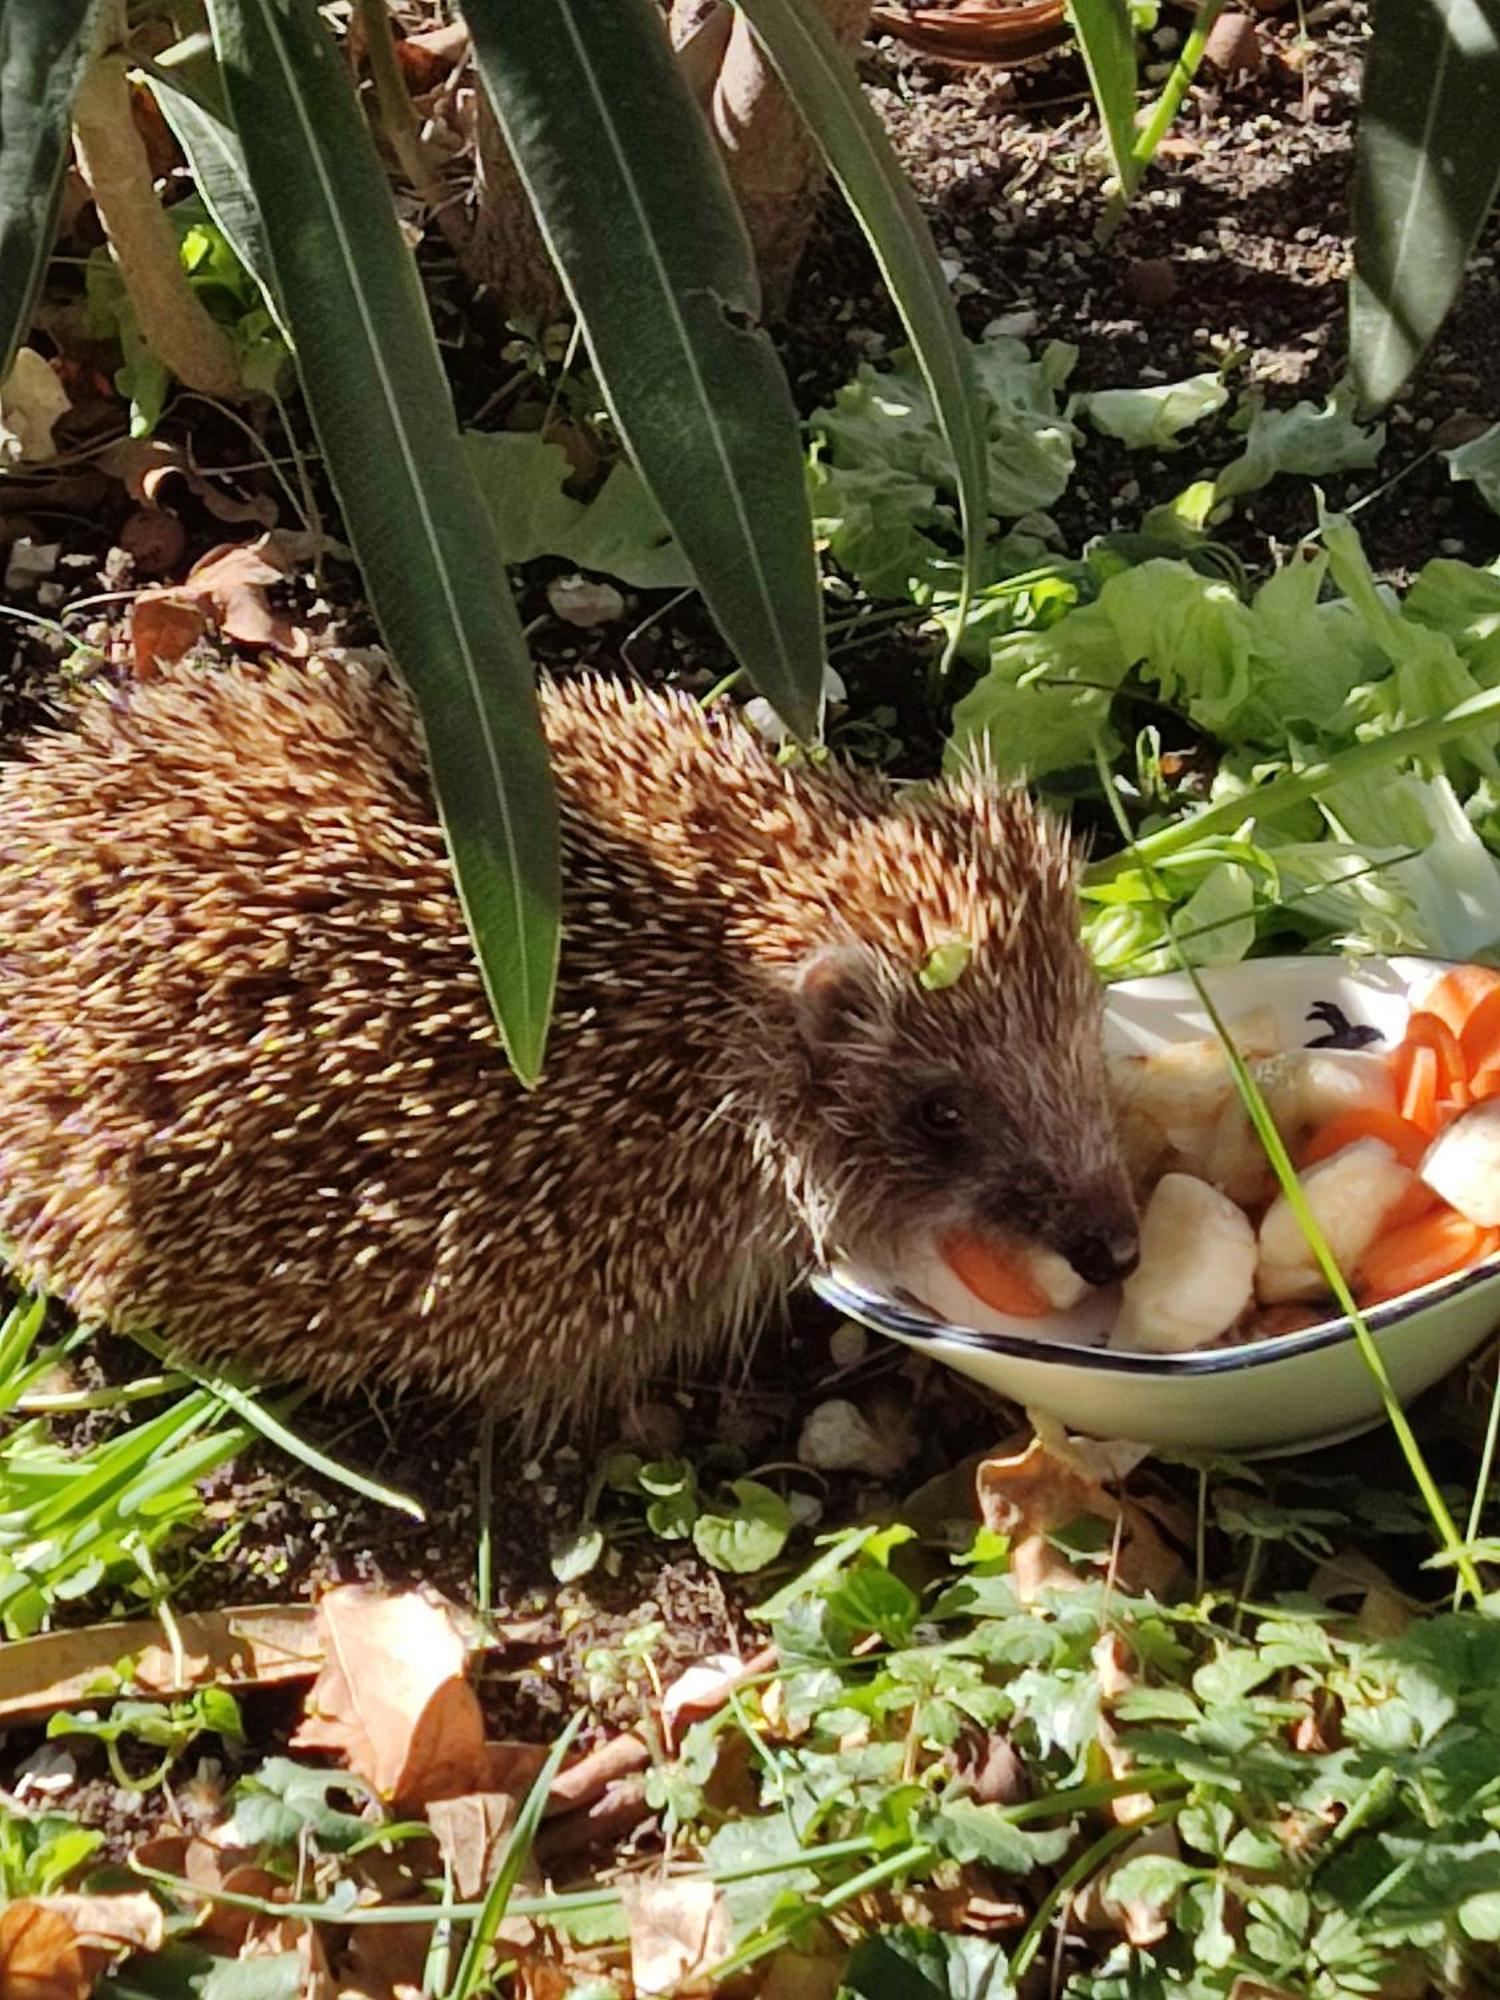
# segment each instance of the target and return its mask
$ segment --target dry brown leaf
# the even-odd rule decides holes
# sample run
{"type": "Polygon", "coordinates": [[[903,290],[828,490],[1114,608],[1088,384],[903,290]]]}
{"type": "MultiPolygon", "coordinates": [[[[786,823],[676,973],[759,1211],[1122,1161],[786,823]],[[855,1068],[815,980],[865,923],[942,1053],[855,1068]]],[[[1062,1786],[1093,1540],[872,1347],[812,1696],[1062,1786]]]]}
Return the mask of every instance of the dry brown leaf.
{"type": "Polygon", "coordinates": [[[1351,1598],[1359,1600],[1354,1622],[1361,1637],[1371,1640],[1397,1638],[1412,1622],[1412,1612],[1395,1583],[1381,1567],[1360,1551],[1340,1550],[1316,1567],[1307,1586],[1312,1595],[1328,1603],[1351,1598]]]}
{"type": "Polygon", "coordinates": [[[976,1495],[984,1524],[1011,1539],[1011,1573],[1019,1598],[1027,1603],[1048,1587],[1074,1587],[1081,1579],[1073,1563],[1046,1538],[1085,1516],[1098,1517],[1117,1529],[1117,1556],[1113,1572],[1122,1588],[1133,1593],[1165,1595],[1179,1572],[1181,1562],[1139,1505],[1111,1494],[1102,1481],[1119,1477],[1117,1454],[1092,1440],[1037,1436],[1020,1453],[983,1460],[976,1473],[976,1495]]]}
{"type": "Polygon", "coordinates": [[[715,1884],[701,1880],[653,1880],[626,1878],[618,1884],[629,1928],[632,1979],[637,1996],[707,1992],[709,1971],[727,1954],[730,1942],[730,1919],[722,1897],[715,1884]]]}
{"type": "Polygon", "coordinates": [[[56,455],[52,428],[70,408],[70,399],[56,372],[42,355],[29,347],[21,347],[0,387],[0,465],[44,462],[56,455]]]}
{"type": "Polygon", "coordinates": [[[506,1793],[485,1792],[431,1801],[426,1814],[442,1855],[450,1867],[455,1895],[465,1901],[479,1899],[496,1873],[518,1811],[515,1798],[506,1793]]]}
{"type": "Polygon", "coordinates": [[[694,1722],[718,1711],[751,1670],[738,1655],[717,1654],[689,1666],[666,1687],[661,1699],[661,1720],[666,1747],[671,1754],[678,1747],[683,1730],[694,1722]]]}
{"type": "Polygon", "coordinates": [[[106,474],[121,481],[134,500],[160,507],[167,505],[163,490],[169,480],[181,479],[211,515],[227,524],[253,522],[272,530],[280,519],[277,504],[268,494],[242,498],[224,491],[210,477],[193,466],[181,448],[161,439],[120,439],[96,453],[95,462],[106,474]]]}
{"type": "Polygon", "coordinates": [[[112,1961],[137,1951],[160,1951],[164,1938],[164,1918],[154,1898],[142,1891],[125,1894],[94,1896],[67,1894],[15,1899],[0,1914],[0,2000],[84,2000],[97,1977],[112,1961]]]}
{"type": "Polygon", "coordinates": [[[553,1781],[545,1816],[549,1818],[591,1804],[601,1798],[610,1785],[619,1779],[646,1769],[651,1761],[650,1751],[642,1738],[626,1733],[610,1739],[564,1767],[553,1781]]]}
{"type": "Polygon", "coordinates": [[[97,1700],[99,1679],[123,1658],[135,1659],[134,1685],[155,1695],[176,1695],[210,1683],[232,1688],[311,1678],[323,1664],[312,1610],[305,1607],[240,1607],[178,1617],[188,1677],[179,1682],[172,1654],[162,1643],[162,1626],[152,1619],[81,1628],[14,1641],[0,1648],[0,1725],[45,1718],[58,1711],[97,1700]]]}
{"type": "Polygon", "coordinates": [[[1000,1730],[986,1731],[970,1726],[949,1754],[954,1776],[966,1785],[969,1795],[980,1803],[1010,1806],[1028,1799],[1031,1794],[1024,1763],[1006,1735],[1000,1730]]]}
{"type": "Polygon", "coordinates": [[[1127,1863],[1148,1854],[1180,1859],[1180,1849],[1173,1826],[1161,1825],[1147,1829],[1118,1853],[1106,1867],[1084,1884],[1072,1903],[1073,1917],[1084,1929],[1118,1932],[1132,1947],[1145,1948],[1163,1939],[1171,1928],[1169,1919],[1156,1904],[1139,1899],[1116,1900],[1111,1894],[1112,1879],[1127,1863]]]}
{"type": "Polygon", "coordinates": [[[148,675],[160,664],[169,664],[183,657],[197,640],[211,632],[254,650],[273,650],[293,658],[305,658],[310,648],[307,633],[267,605],[265,589],[283,580],[285,571],[252,544],[218,546],[198,561],[181,584],[158,586],[138,593],[131,610],[130,643],[136,674],[148,675]]]}
{"type": "Polygon", "coordinates": [[[332,1752],[372,1785],[380,1798],[405,1810],[480,1789],[486,1761],[482,1713],[464,1674],[467,1646],[448,1608],[415,1591],[390,1596],[357,1584],[336,1589],[320,1600],[317,1612],[327,1663],[309,1695],[307,1715],[292,1739],[293,1746],[332,1752]]]}
{"type": "Polygon", "coordinates": [[[432,1925],[418,1923],[410,1925],[352,1925],[347,1949],[336,1965],[336,1984],[342,2000],[402,2000],[405,1994],[418,2000],[422,1993],[427,1954],[432,1940],[432,1925]]]}

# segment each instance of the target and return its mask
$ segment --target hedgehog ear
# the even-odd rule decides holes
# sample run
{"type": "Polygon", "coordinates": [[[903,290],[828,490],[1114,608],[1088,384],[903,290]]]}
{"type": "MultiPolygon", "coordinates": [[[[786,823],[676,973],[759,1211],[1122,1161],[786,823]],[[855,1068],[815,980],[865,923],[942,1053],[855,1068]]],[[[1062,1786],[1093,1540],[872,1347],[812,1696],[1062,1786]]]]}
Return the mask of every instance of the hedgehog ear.
{"type": "Polygon", "coordinates": [[[832,943],[819,948],[799,962],[793,971],[792,986],[797,1026],[805,1042],[813,1049],[823,1048],[838,1039],[851,1020],[867,1007],[875,987],[876,969],[869,948],[853,943],[832,943]]]}

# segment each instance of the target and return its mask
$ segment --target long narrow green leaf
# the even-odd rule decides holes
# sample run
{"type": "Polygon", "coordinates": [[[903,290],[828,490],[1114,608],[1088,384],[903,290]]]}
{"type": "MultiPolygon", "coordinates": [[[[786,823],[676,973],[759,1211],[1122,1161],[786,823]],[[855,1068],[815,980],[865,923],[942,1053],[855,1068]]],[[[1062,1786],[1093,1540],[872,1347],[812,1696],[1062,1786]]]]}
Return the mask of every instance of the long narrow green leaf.
{"type": "Polygon", "coordinates": [[[514,1068],[527,1081],[539,1073],[555,980],[560,892],[555,803],[527,654],[489,518],[466,458],[411,254],[400,237],[386,180],[342,65],[311,0],[208,0],[229,105],[258,203],[277,293],[295,350],[308,408],[382,634],[417,702],[458,887],[489,994],[514,1068]]]}
{"type": "Polygon", "coordinates": [[[751,680],[804,740],[818,728],[823,654],[819,591],[798,421],[788,385],[758,316],[759,293],[745,232],[706,126],[671,56],[654,0],[463,0],[479,72],[590,345],[609,408],[717,623],[751,680]]]}
{"type": "Polygon", "coordinates": [[[820,11],[797,0],[735,0],[824,156],[869,242],[906,329],[936,417],[954,460],[964,536],[964,558],[960,601],[946,651],[950,661],[962,641],[969,603],[979,586],[988,525],[988,465],[985,425],[971,358],[929,230],[879,119],[860,87],[852,62],[840,47],[820,11]]]}
{"type": "Polygon", "coordinates": [[[1500,191],[1500,0],[1377,0],[1364,70],[1353,199],[1355,267],[1350,294],[1350,356],[1352,377],[1362,402],[1375,409],[1388,403],[1410,375],[1454,302],[1475,240],[1500,191]]]}
{"type": "Polygon", "coordinates": [[[27,330],[53,240],[70,139],[70,115],[77,84],[92,49],[100,0],[0,0],[0,380],[4,379],[27,330]]]}
{"type": "Polygon", "coordinates": [[[173,66],[166,58],[147,69],[146,82],[188,162],[196,188],[215,223],[257,285],[273,318],[282,327],[282,317],[275,297],[270,254],[239,139],[223,99],[217,69],[208,50],[203,58],[173,66]]]}
{"type": "Polygon", "coordinates": [[[1067,0],[1066,12],[1082,53],[1114,173],[1123,196],[1128,200],[1146,164],[1135,157],[1137,68],[1135,32],[1127,0],[1067,0]]]}

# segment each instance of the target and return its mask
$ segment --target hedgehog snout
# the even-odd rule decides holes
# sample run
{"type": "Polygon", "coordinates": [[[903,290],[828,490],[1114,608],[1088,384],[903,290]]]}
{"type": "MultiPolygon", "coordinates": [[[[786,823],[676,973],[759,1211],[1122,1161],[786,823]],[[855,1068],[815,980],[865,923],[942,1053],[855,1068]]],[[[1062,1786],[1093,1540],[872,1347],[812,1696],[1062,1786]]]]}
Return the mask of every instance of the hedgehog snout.
{"type": "Polygon", "coordinates": [[[1140,1260],[1139,1234],[1133,1223],[1129,1228],[1110,1228],[1091,1229],[1066,1238],[1059,1246],[1060,1253],[1085,1282],[1094,1286],[1104,1286],[1127,1277],[1137,1268],[1140,1260]]]}

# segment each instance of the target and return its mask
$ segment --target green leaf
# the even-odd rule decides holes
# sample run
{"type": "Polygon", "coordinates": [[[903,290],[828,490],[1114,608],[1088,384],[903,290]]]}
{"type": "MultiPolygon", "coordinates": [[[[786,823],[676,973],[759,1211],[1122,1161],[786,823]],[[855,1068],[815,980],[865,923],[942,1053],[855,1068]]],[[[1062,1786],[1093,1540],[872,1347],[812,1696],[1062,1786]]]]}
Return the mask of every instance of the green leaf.
{"type": "Polygon", "coordinates": [[[1066,11],[1083,55],[1094,100],[1099,112],[1114,173],[1126,197],[1132,192],[1142,170],[1134,157],[1137,72],[1134,26],[1127,0],[1067,0],[1066,11]]]}
{"type": "Polygon", "coordinates": [[[187,158],[198,194],[239,261],[251,275],[275,323],[285,331],[275,297],[270,253],[239,138],[224,102],[220,76],[210,62],[200,60],[189,69],[158,64],[147,72],[146,81],[167,123],[187,158]]]}
{"type": "Polygon", "coordinates": [[[1484,502],[1496,513],[1500,513],[1500,423],[1463,444],[1439,454],[1447,463],[1451,480],[1472,482],[1484,502]]]}
{"type": "Polygon", "coordinates": [[[1207,371],[1177,382],[1130,389],[1099,390],[1079,398],[1079,405],[1095,428],[1135,448],[1170,448],[1183,432],[1221,410],[1229,399],[1229,390],[1218,371],[1207,371]]]}
{"type": "Polygon", "coordinates": [[[610,413],[693,571],[714,618],[752,682],[800,737],[811,740],[818,728],[824,656],[819,586],[804,482],[799,427],[788,383],[758,318],[759,294],[747,238],[710,136],[669,49],[653,0],[465,0],[478,69],[584,330],[610,413]]]}
{"type": "Polygon", "coordinates": [[[596,1524],[589,1524],[554,1548],[550,1560],[551,1573],[559,1583],[571,1583],[590,1573],[598,1564],[604,1548],[604,1534],[596,1524]]]}
{"type": "Polygon", "coordinates": [[[1500,188],[1500,0],[1376,0],[1371,38],[1365,53],[1353,190],[1354,267],[1350,295],[1350,361],[1360,401],[1373,409],[1386,405],[1410,376],[1458,294],[1470,253],[1500,188]]]}
{"type": "Polygon", "coordinates": [[[969,602],[979,585],[989,508],[983,416],[970,354],[931,235],[882,123],[861,88],[852,62],[836,41],[819,8],[795,0],[736,0],[828,163],[872,249],[906,332],[954,469],[964,544],[958,615],[947,656],[956,654],[969,602]]]}
{"type": "Polygon", "coordinates": [[[1006,1875],[1026,1876],[1038,1865],[1047,1865],[1059,1859],[1073,1842],[1071,1827],[1040,1831],[1025,1830],[1008,1819],[1005,1807],[957,1798],[935,1810],[921,1824],[922,1837],[939,1847],[946,1855],[959,1862],[979,1862],[1006,1875]]]}
{"type": "Polygon", "coordinates": [[[70,147],[70,114],[77,86],[92,49],[101,0],[0,0],[0,382],[8,375],[16,350],[25,337],[53,243],[58,209],[70,147]]]}
{"type": "Polygon", "coordinates": [[[977,1936],[944,1933],[902,1926],[864,1937],[851,1953],[844,1970],[840,1995],[855,1995],[857,2000],[1010,2000],[1015,1991],[1008,1969],[1003,1945],[977,1936]]]}
{"type": "Polygon", "coordinates": [[[215,1965],[198,1987],[198,2000],[296,2000],[301,1990],[302,1968],[299,1954],[294,1950],[259,1956],[225,1960],[215,1965]]]}
{"type": "Polygon", "coordinates": [[[550,554],[642,589],[682,588],[693,583],[692,574],[636,468],[623,459],[611,467],[598,491],[585,503],[562,490],[572,468],[564,449],[536,432],[470,432],[464,440],[508,563],[517,564],[550,554]]]}
{"type": "Polygon", "coordinates": [[[738,1504],[733,1511],[703,1511],[693,1524],[692,1538],[698,1552],[713,1568],[735,1573],[749,1573],[767,1566],[780,1552],[791,1530],[791,1513],[785,1501],[771,1489],[752,1479],[735,1479],[730,1486],[738,1504]]]}
{"type": "Polygon", "coordinates": [[[417,702],[457,885],[490,1000],[515,1071],[530,1083],[540,1071],[556,973],[560,890],[555,803],[527,654],[488,515],[463,447],[411,254],[401,239],[384,175],[342,64],[311,0],[208,0],[215,40],[311,417],[383,637],[417,702]]]}
{"type": "Polygon", "coordinates": [[[1312,477],[1373,466],[1385,444],[1385,425],[1362,427],[1353,420],[1354,394],[1351,383],[1340,383],[1321,408],[1305,400],[1286,410],[1272,410],[1250,404],[1244,451],[1221,470],[1214,483],[1215,502],[1260,489],[1281,473],[1301,474],[1312,477]]]}

